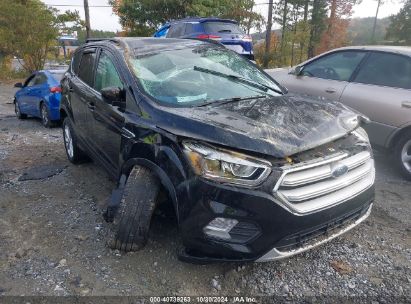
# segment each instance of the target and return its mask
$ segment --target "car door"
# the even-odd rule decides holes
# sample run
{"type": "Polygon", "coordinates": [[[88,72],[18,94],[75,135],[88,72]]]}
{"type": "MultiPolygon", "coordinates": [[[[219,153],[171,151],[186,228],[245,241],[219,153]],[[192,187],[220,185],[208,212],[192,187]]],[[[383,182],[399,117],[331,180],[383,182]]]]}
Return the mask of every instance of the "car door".
{"type": "Polygon", "coordinates": [[[74,72],[71,76],[69,82],[69,99],[71,103],[71,107],[73,112],[74,126],[76,134],[81,137],[81,140],[91,149],[93,145],[92,134],[92,127],[93,127],[91,110],[93,110],[92,104],[93,98],[93,90],[94,72],[96,56],[96,48],[86,48],[80,53],[78,53],[79,58],[73,58],[73,64],[79,64],[76,66],[72,67],[74,72]],[[75,63],[77,59],[79,63],[75,63]]]}
{"type": "Polygon", "coordinates": [[[18,100],[20,109],[21,112],[25,114],[34,115],[30,112],[32,111],[30,108],[31,103],[30,102],[30,98],[31,98],[29,94],[35,82],[37,73],[35,73],[28,77],[24,84],[22,89],[18,92],[16,96],[18,100]]]}
{"type": "Polygon", "coordinates": [[[278,81],[287,87],[290,92],[315,96],[321,96],[333,100],[339,100],[352,75],[366,54],[364,51],[350,50],[332,52],[325,55],[305,64],[299,74],[289,74],[283,79],[278,81]]]}
{"type": "Polygon", "coordinates": [[[31,98],[30,107],[31,111],[34,113],[33,115],[41,117],[40,108],[40,102],[44,101],[46,96],[51,92],[49,90],[48,79],[44,72],[39,72],[36,76],[30,94],[31,98]]]}
{"type": "Polygon", "coordinates": [[[103,159],[105,163],[109,165],[110,169],[115,171],[118,169],[122,129],[124,125],[124,118],[122,114],[122,106],[119,104],[112,104],[103,98],[101,94],[101,89],[112,87],[116,87],[124,89],[124,85],[119,72],[119,69],[114,58],[110,52],[103,49],[99,55],[95,77],[93,107],[94,105],[93,118],[93,138],[95,142],[98,153],[103,159]]]}
{"type": "Polygon", "coordinates": [[[358,72],[345,90],[341,98],[341,102],[363,113],[371,119],[371,123],[365,126],[371,141],[375,144],[382,146],[386,145],[389,137],[396,129],[411,122],[411,58],[403,55],[384,52],[372,52],[361,66],[358,72]]]}

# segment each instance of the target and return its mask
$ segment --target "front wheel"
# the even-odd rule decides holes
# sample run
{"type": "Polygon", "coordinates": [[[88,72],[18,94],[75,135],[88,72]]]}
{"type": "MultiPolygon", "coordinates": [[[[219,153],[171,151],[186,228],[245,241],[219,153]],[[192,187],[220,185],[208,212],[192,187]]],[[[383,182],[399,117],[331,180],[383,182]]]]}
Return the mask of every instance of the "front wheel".
{"type": "Polygon", "coordinates": [[[149,230],[152,216],[155,209],[160,188],[159,180],[146,168],[141,166],[135,166],[132,170],[127,180],[124,190],[123,197],[112,222],[112,230],[113,234],[108,241],[109,247],[127,252],[140,250],[147,243],[149,230]]]}
{"type": "Polygon", "coordinates": [[[23,119],[27,118],[27,115],[26,114],[22,114],[18,103],[17,100],[14,100],[15,110],[16,117],[19,119],[23,119]]]}
{"type": "Polygon", "coordinates": [[[411,133],[407,133],[401,137],[395,148],[395,156],[397,164],[397,166],[399,169],[401,173],[406,179],[411,180],[411,133]]]}
{"type": "Polygon", "coordinates": [[[65,149],[67,157],[70,162],[74,164],[78,164],[87,159],[87,157],[81,149],[79,148],[76,135],[75,134],[70,121],[68,117],[66,117],[63,122],[62,126],[63,130],[63,136],[65,149]]]}

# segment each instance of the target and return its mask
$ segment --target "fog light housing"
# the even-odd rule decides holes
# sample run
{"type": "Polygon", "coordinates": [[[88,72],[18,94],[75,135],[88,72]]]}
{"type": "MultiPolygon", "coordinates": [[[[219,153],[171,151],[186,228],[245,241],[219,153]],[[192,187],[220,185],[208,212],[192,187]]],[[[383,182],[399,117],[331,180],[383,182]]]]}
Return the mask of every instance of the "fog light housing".
{"type": "Polygon", "coordinates": [[[236,219],[233,219],[217,217],[217,218],[213,219],[208,225],[203,228],[203,231],[207,236],[218,239],[227,240],[231,239],[230,231],[239,223],[236,219]]]}

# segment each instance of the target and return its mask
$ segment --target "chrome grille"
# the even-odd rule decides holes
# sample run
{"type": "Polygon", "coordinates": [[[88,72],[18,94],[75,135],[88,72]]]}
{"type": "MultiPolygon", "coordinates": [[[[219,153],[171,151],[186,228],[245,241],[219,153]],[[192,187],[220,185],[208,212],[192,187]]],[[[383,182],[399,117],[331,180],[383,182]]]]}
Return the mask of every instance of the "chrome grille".
{"type": "Polygon", "coordinates": [[[274,189],[274,195],[289,208],[298,213],[303,214],[327,208],[345,201],[358,195],[373,185],[375,176],[374,162],[369,151],[363,151],[352,156],[346,153],[341,153],[325,159],[308,162],[295,165],[290,165],[283,167],[283,173],[279,181],[274,189]],[[335,168],[343,168],[345,169],[340,176],[334,176],[335,168]]]}

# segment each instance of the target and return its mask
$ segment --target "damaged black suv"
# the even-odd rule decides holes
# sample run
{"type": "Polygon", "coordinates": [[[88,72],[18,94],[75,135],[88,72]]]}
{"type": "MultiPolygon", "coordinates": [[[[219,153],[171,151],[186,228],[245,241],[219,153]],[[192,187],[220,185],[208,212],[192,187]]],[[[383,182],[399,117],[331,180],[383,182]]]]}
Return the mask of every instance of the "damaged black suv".
{"type": "Polygon", "coordinates": [[[110,246],[124,251],[139,250],[147,241],[151,218],[160,194],[165,195],[174,208],[184,247],[180,255],[181,260],[193,262],[228,261],[266,261],[291,256],[337,237],[363,221],[370,213],[374,196],[374,160],[367,135],[361,127],[362,116],[338,103],[287,94],[286,90],[251,62],[217,44],[192,40],[143,38],[116,38],[98,41],[90,41],[76,50],[69,69],[62,81],[61,115],[64,119],[63,127],[64,141],[68,159],[75,164],[88,156],[103,166],[118,183],[104,216],[114,229],[110,246]]]}

